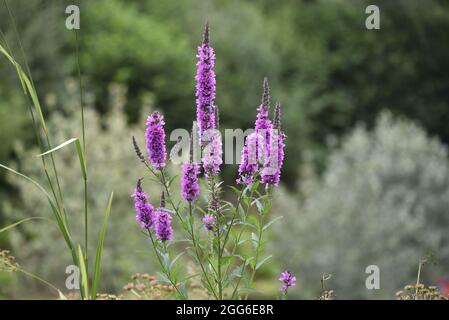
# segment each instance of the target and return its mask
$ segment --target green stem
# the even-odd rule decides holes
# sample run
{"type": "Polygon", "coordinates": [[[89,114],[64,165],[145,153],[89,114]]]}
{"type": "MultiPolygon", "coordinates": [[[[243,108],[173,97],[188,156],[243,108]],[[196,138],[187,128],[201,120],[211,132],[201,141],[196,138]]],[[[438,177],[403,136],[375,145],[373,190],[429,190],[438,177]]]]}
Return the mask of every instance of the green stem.
{"type": "Polygon", "coordinates": [[[239,194],[239,195],[236,206],[235,212],[234,212],[227,230],[223,244],[223,249],[225,248],[229,237],[231,228],[232,228],[233,224],[238,212],[243,194],[244,189],[243,188],[239,194]]]}
{"type": "MultiPolygon", "coordinates": [[[[203,274],[209,286],[211,291],[216,299],[220,299],[219,298],[214,290],[208,275],[201,260],[198,249],[199,245],[196,241],[194,233],[193,223],[190,223],[190,218],[189,220],[190,232],[189,232],[192,239],[195,254],[198,261],[203,274]]],[[[191,202],[189,200],[189,211],[190,217],[193,217],[193,213],[192,206],[191,202]]]]}
{"type": "MultiPolygon", "coordinates": [[[[183,300],[187,299],[187,297],[182,293],[181,292],[177,286],[177,285],[172,279],[170,270],[166,270],[163,262],[162,261],[156,246],[156,243],[150,230],[148,229],[147,228],[148,234],[150,239],[158,261],[160,265],[163,272],[166,276],[179,295],[183,300]]],[[[164,249],[166,250],[166,248],[164,245],[164,249]]]]}
{"type": "MultiPolygon", "coordinates": [[[[76,49],[77,67],[79,86],[79,93],[80,105],[81,119],[82,139],[82,143],[84,156],[84,160],[87,167],[86,137],[85,139],[85,126],[83,90],[81,72],[79,48],[78,34],[77,30],[74,31],[75,37],[76,49]]],[[[88,233],[88,188],[87,178],[84,181],[84,230],[85,252],[85,261],[87,273],[88,273],[88,242],[89,238],[88,233]]]]}
{"type": "MultiPolygon", "coordinates": [[[[249,282],[249,286],[252,286],[257,269],[257,265],[259,257],[260,245],[262,242],[263,230],[263,226],[265,214],[265,212],[263,212],[259,214],[259,222],[258,239],[257,244],[255,257],[254,266],[253,270],[252,270],[249,282]]],[[[245,301],[248,297],[249,293],[246,293],[245,297],[245,301]]],[[[267,187],[265,195],[269,194],[268,193],[268,189],[267,187]]],[[[266,204],[267,203],[264,203],[264,208],[266,204]]],[[[268,200],[264,200],[265,202],[268,200]]]]}

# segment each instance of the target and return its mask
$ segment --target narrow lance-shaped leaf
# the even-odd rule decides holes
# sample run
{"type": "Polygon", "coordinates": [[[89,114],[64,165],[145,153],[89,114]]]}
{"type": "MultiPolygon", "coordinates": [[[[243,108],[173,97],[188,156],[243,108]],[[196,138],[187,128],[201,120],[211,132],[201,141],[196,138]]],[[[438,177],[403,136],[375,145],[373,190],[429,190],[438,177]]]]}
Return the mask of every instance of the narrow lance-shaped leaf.
{"type": "Polygon", "coordinates": [[[4,232],[17,226],[25,222],[32,220],[45,220],[49,221],[54,222],[53,220],[43,217],[31,217],[23,219],[22,219],[18,221],[0,229],[0,233],[4,232]]]}
{"type": "Polygon", "coordinates": [[[99,281],[101,264],[102,250],[105,236],[107,227],[107,223],[110,215],[113,197],[114,193],[111,192],[108,203],[105,215],[104,216],[102,226],[100,230],[99,236],[98,238],[96,256],[95,265],[93,278],[91,298],[94,300],[96,299],[97,289],[99,281]]]}
{"type": "Polygon", "coordinates": [[[72,138],[47,151],[38,155],[38,157],[40,157],[53,153],[62,148],[72,143],[75,143],[76,150],[78,155],[81,169],[84,181],[85,180],[87,180],[87,170],[86,166],[84,153],[80,142],[78,138],[72,138]]]}
{"type": "Polygon", "coordinates": [[[89,296],[88,279],[87,271],[86,266],[84,260],[84,256],[82,251],[81,246],[78,245],[78,260],[79,264],[78,265],[80,269],[81,275],[81,283],[82,297],[86,299],[88,299],[89,296]]]}

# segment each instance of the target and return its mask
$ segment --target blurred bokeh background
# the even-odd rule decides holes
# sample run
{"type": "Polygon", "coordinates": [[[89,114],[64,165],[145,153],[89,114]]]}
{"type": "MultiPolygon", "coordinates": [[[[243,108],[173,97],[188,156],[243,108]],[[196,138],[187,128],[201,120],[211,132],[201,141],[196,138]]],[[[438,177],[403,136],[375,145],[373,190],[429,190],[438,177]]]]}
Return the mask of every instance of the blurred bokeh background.
{"type": "MultiPolygon", "coordinates": [[[[285,216],[271,232],[272,240],[268,248],[276,257],[256,279],[267,297],[275,296],[278,289],[277,277],[281,270],[289,269],[298,277],[298,285],[290,293],[291,298],[318,298],[321,288],[321,273],[331,273],[334,277],[325,285],[335,290],[336,298],[393,298],[396,291],[415,280],[419,259],[431,254],[433,263],[425,266],[422,277],[426,284],[447,286],[449,274],[449,2],[442,0],[327,0],[194,0],[188,1],[162,0],[15,0],[8,1],[46,114],[55,144],[80,134],[75,34],[65,28],[65,6],[76,3],[81,8],[81,28],[78,35],[82,75],[87,107],[87,129],[91,192],[89,200],[93,222],[100,222],[111,189],[116,195],[104,252],[102,292],[120,292],[132,272],[154,272],[147,245],[135,223],[130,195],[136,178],[143,174],[130,146],[130,136],[135,135],[142,141],[145,115],[153,109],[162,110],[166,116],[168,129],[191,127],[195,109],[194,90],[195,57],[205,21],[211,24],[211,41],[216,51],[217,103],[221,109],[221,128],[252,128],[261,95],[262,78],[269,76],[273,98],[283,104],[283,128],[288,136],[285,167],[272,214],[285,216]],[[380,266],[381,290],[367,290],[365,268],[372,264],[380,266]],[[380,30],[367,30],[365,9],[371,3],[380,7],[380,30]]],[[[3,57],[0,61],[0,163],[16,168],[39,180],[41,174],[31,122],[15,71],[3,57]]],[[[65,266],[71,262],[56,227],[44,221],[37,221],[0,234],[0,248],[10,248],[23,267],[63,287],[65,266]]],[[[0,175],[0,227],[28,216],[51,216],[46,203],[30,185],[1,170],[0,175]]],[[[75,230],[82,217],[82,189],[73,152],[62,150],[57,156],[71,220],[75,230]]],[[[0,298],[51,298],[51,292],[39,283],[13,274],[0,273],[0,298]]],[[[0,26],[19,61],[23,63],[14,28],[4,3],[0,3],[0,26]]],[[[234,165],[226,165],[223,176],[231,183],[238,168],[234,165]]],[[[151,194],[154,187],[147,182],[145,188],[151,194]]]]}

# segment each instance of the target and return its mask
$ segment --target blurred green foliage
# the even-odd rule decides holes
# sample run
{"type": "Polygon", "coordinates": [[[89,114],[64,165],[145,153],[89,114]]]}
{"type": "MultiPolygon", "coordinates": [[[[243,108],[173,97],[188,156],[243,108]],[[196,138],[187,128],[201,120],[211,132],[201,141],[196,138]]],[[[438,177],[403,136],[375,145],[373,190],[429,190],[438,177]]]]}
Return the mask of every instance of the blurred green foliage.
{"type": "MultiPolygon", "coordinates": [[[[275,1],[269,0],[248,1],[196,0],[187,2],[146,0],[142,1],[107,0],[88,1],[78,0],[81,10],[81,29],[78,33],[84,84],[87,90],[95,93],[99,112],[107,112],[107,88],[110,82],[118,82],[128,87],[127,113],[131,122],[137,121],[143,103],[149,98],[168,116],[168,128],[190,128],[194,115],[194,74],[196,47],[200,43],[202,29],[206,19],[211,23],[212,41],[217,53],[217,103],[221,109],[223,127],[250,128],[260,99],[262,78],[266,75],[271,79],[273,99],[280,100],[284,107],[284,127],[289,136],[288,153],[298,155],[294,161],[286,160],[286,182],[293,187],[297,173],[297,161],[303,159],[305,154],[312,156],[318,168],[323,169],[329,143],[360,121],[371,125],[379,111],[386,108],[417,121],[431,134],[440,136],[446,144],[449,140],[448,120],[449,44],[449,4],[445,2],[412,0],[376,1],[381,10],[381,30],[369,31],[365,28],[365,9],[370,1],[342,0],[275,1]]],[[[76,75],[75,35],[64,29],[64,1],[41,0],[34,2],[10,1],[37,86],[42,94],[58,90],[63,75],[76,75]]],[[[3,5],[0,11],[3,30],[14,45],[14,33],[3,5]]],[[[1,83],[11,89],[13,79],[1,83]]]]}
{"type": "MultiPolygon", "coordinates": [[[[142,125],[146,106],[151,105],[163,111],[167,119],[167,129],[190,128],[195,116],[195,57],[205,20],[211,23],[211,41],[216,51],[217,103],[221,111],[221,128],[251,128],[261,97],[263,76],[269,76],[272,88],[272,99],[281,101],[283,108],[283,126],[288,136],[283,181],[298,198],[298,189],[313,188],[315,182],[306,179],[308,173],[326,174],[327,159],[330,151],[359,121],[371,129],[380,111],[388,108],[394,115],[403,115],[419,124],[430,136],[438,136],[444,144],[449,143],[449,32],[449,2],[435,0],[423,1],[418,0],[376,1],[381,11],[381,30],[369,31],[365,29],[365,9],[371,0],[199,0],[186,1],[164,0],[32,0],[8,0],[37,89],[44,103],[44,112],[48,115],[55,113],[66,117],[71,112],[64,107],[72,97],[65,85],[66,79],[77,76],[77,67],[75,33],[65,29],[65,7],[69,4],[79,4],[81,11],[81,28],[78,33],[82,78],[85,91],[94,93],[94,106],[102,118],[115,112],[108,99],[110,83],[116,83],[128,88],[124,107],[128,123],[142,125]],[[308,163],[308,171],[299,171],[298,166],[308,163]]],[[[25,150],[34,150],[35,139],[27,109],[28,101],[23,97],[15,72],[4,59],[0,59],[1,80],[0,85],[0,163],[14,163],[22,155],[15,146],[20,142],[25,150]]],[[[0,28],[18,60],[24,62],[9,13],[2,0],[0,4],[0,28]]],[[[21,203],[20,193],[14,181],[6,181],[4,172],[0,172],[0,202],[21,203]]],[[[234,181],[237,166],[227,166],[223,175],[229,181],[234,181]]],[[[5,212],[0,207],[0,226],[5,223],[5,212]]],[[[10,241],[4,237],[0,239],[1,246],[10,241]]],[[[63,125],[55,123],[56,130],[63,125]]],[[[110,171],[116,170],[111,162],[110,171]]]]}
{"type": "Polygon", "coordinates": [[[417,268],[419,260],[431,254],[437,265],[426,265],[420,280],[429,285],[435,285],[446,276],[449,263],[449,234],[446,229],[449,224],[449,174],[448,149],[437,140],[428,136],[422,128],[409,121],[393,119],[390,113],[382,113],[372,133],[361,125],[345,138],[341,147],[332,152],[326,173],[320,178],[311,178],[301,200],[282,190],[277,195],[276,213],[285,217],[276,226],[276,253],[284,268],[292,270],[298,277],[300,287],[290,291],[298,297],[317,298],[320,294],[320,273],[329,273],[334,275],[327,287],[334,290],[338,299],[393,298],[396,291],[408,283],[416,283],[417,268]],[[364,271],[368,265],[377,265],[380,270],[380,290],[366,290],[365,281],[368,276],[364,271]]]}

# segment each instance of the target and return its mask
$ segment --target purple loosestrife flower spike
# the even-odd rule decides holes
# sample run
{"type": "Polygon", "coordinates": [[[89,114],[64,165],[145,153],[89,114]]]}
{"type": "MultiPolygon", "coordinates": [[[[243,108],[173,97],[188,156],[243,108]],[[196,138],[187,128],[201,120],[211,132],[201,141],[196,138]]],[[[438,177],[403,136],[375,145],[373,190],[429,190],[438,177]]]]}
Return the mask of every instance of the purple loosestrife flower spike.
{"type": "Polygon", "coordinates": [[[199,196],[199,186],[198,177],[200,169],[199,165],[193,162],[193,134],[191,134],[190,139],[190,144],[189,157],[190,155],[189,163],[184,163],[182,166],[181,190],[183,199],[187,201],[191,201],[196,200],[199,196]]]}
{"type": "Polygon", "coordinates": [[[137,179],[137,185],[132,197],[134,200],[136,213],[136,221],[140,224],[142,228],[146,228],[147,229],[151,228],[154,224],[155,217],[154,216],[154,209],[152,205],[147,202],[149,196],[143,191],[141,183],[143,178],[137,179]]]}
{"type": "Polygon", "coordinates": [[[203,150],[202,164],[206,173],[217,174],[220,172],[220,167],[223,161],[222,158],[222,143],[221,136],[220,132],[216,129],[210,129],[205,132],[203,137],[205,141],[208,141],[205,146],[203,150]]]}
{"type": "Polygon", "coordinates": [[[160,206],[156,211],[156,217],[155,232],[157,237],[163,242],[167,241],[172,240],[173,234],[173,230],[171,224],[172,218],[170,214],[165,210],[165,195],[162,191],[161,198],[161,202],[160,206]]]}
{"type": "Polygon", "coordinates": [[[239,177],[236,182],[248,185],[252,184],[254,179],[254,175],[258,169],[258,163],[257,156],[262,146],[262,137],[255,132],[254,132],[246,137],[244,146],[242,150],[241,162],[239,168],[239,177]]]}
{"type": "Polygon", "coordinates": [[[284,149],[285,145],[284,142],[285,136],[281,129],[280,116],[281,118],[281,106],[279,102],[275,106],[274,122],[274,126],[271,132],[270,137],[270,151],[264,162],[264,167],[261,174],[263,184],[264,183],[279,186],[281,171],[284,159],[284,149]]]}
{"type": "Polygon", "coordinates": [[[184,200],[188,201],[192,201],[196,200],[199,196],[200,191],[199,190],[199,186],[198,177],[200,168],[198,164],[191,162],[182,164],[182,175],[181,182],[182,196],[184,200]]]}
{"type": "MultiPolygon", "coordinates": [[[[257,159],[262,162],[267,155],[268,155],[269,151],[269,147],[270,135],[272,127],[271,119],[269,119],[270,99],[270,89],[268,79],[264,77],[263,88],[263,93],[262,102],[258,109],[257,118],[255,124],[255,132],[264,138],[262,146],[263,146],[263,152],[257,154],[257,159]]],[[[260,149],[259,147],[256,149],[260,149]]]]}
{"type": "Polygon", "coordinates": [[[215,229],[216,221],[216,217],[211,214],[207,214],[202,218],[203,224],[204,222],[204,227],[206,230],[207,231],[212,231],[215,229]]]}
{"type": "Polygon", "coordinates": [[[202,141],[203,135],[206,130],[211,129],[215,127],[215,118],[214,105],[216,86],[214,67],[215,59],[214,49],[210,47],[209,38],[209,25],[206,24],[203,41],[200,47],[198,47],[198,52],[197,56],[198,60],[196,78],[196,92],[197,114],[197,119],[200,135],[200,140],[202,141]]]}
{"type": "Polygon", "coordinates": [[[280,290],[283,294],[286,294],[289,288],[295,286],[296,284],[296,277],[289,271],[283,271],[279,279],[280,282],[281,280],[282,286],[280,290]]]}
{"type": "Polygon", "coordinates": [[[164,126],[165,124],[163,115],[156,111],[151,114],[147,119],[146,140],[146,144],[149,157],[151,164],[154,168],[159,170],[164,168],[166,164],[166,158],[165,133],[164,126]]]}

